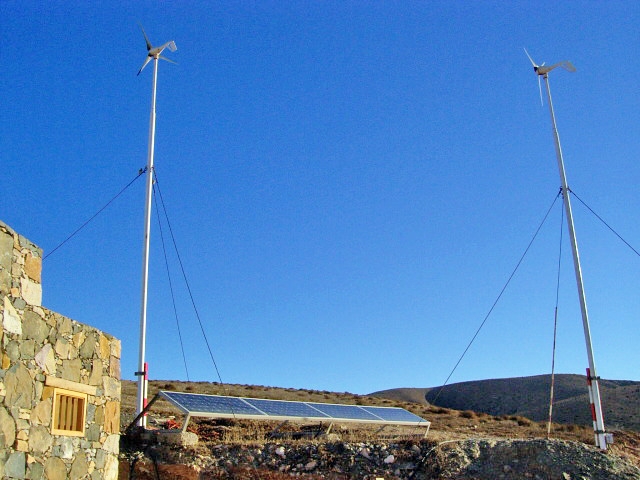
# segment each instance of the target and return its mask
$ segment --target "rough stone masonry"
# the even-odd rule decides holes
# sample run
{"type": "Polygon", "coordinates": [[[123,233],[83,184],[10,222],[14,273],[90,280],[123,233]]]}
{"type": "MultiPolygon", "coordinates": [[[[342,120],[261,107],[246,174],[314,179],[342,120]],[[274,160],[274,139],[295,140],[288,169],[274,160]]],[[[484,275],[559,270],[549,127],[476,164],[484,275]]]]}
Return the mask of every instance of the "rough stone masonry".
{"type": "Polygon", "coordinates": [[[120,404],[120,341],[112,336],[41,307],[42,291],[41,279],[42,250],[0,220],[0,386],[0,478],[61,480],[86,478],[116,480],[118,475],[120,404]],[[60,413],[62,404],[71,406],[62,408],[72,420],[69,427],[60,413]]]}

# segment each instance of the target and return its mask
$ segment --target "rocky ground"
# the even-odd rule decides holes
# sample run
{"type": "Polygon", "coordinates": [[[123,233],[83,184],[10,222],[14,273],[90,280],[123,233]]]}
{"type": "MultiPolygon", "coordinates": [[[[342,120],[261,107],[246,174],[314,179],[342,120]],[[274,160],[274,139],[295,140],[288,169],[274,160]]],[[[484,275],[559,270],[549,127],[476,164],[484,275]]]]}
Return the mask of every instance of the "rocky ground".
{"type": "Polygon", "coordinates": [[[187,448],[165,445],[148,446],[144,452],[129,449],[122,457],[120,480],[193,479],[262,479],[281,480],[293,478],[342,480],[347,479],[473,479],[477,480],[516,479],[601,480],[609,479],[640,480],[640,469],[627,460],[613,454],[605,454],[592,447],[576,442],[540,439],[522,440],[492,439],[465,439],[437,443],[429,440],[382,443],[305,442],[283,443],[268,443],[256,445],[210,444],[187,448]]]}

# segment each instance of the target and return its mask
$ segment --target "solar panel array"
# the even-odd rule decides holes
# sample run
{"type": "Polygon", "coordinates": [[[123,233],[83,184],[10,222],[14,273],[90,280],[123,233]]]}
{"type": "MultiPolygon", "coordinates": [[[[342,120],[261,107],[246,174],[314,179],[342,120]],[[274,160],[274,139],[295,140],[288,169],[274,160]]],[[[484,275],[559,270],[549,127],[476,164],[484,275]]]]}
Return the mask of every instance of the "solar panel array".
{"type": "Polygon", "coordinates": [[[158,394],[169,401],[189,416],[210,417],[291,420],[301,420],[340,421],[387,424],[421,426],[428,427],[430,422],[402,408],[394,407],[365,406],[262,399],[186,393],[170,391],[162,391],[158,394]]]}

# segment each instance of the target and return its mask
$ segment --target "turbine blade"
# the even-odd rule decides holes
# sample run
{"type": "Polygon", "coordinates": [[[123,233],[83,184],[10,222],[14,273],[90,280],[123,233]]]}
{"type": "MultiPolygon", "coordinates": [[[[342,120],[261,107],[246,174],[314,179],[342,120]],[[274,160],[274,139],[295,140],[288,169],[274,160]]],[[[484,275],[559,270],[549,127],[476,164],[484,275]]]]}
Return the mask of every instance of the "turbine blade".
{"type": "Polygon", "coordinates": [[[576,70],[575,66],[569,61],[564,61],[561,66],[566,70],[570,72],[575,72],[576,70]]]}
{"type": "Polygon", "coordinates": [[[141,24],[139,24],[145,39],[148,52],[150,49],[153,48],[144,30],[141,24]]]}
{"type": "Polygon", "coordinates": [[[540,96],[541,106],[543,106],[543,98],[541,86],[541,77],[542,76],[538,75],[539,88],[539,92],[540,96]]]}
{"type": "Polygon", "coordinates": [[[148,56],[147,57],[144,62],[142,66],[138,72],[137,74],[138,76],[150,61],[152,57],[148,56]]]}
{"type": "Polygon", "coordinates": [[[523,47],[525,52],[531,63],[535,70],[535,68],[539,66],[533,61],[532,57],[531,57],[526,49],[526,48],[523,47]]]}
{"type": "Polygon", "coordinates": [[[158,55],[158,58],[166,61],[170,63],[178,65],[176,64],[178,63],[165,57],[160,55],[158,55]]]}
{"type": "Polygon", "coordinates": [[[163,50],[167,48],[171,51],[174,52],[178,49],[177,48],[174,41],[170,41],[168,42],[167,42],[160,47],[158,47],[158,53],[162,53],[163,50]]]}

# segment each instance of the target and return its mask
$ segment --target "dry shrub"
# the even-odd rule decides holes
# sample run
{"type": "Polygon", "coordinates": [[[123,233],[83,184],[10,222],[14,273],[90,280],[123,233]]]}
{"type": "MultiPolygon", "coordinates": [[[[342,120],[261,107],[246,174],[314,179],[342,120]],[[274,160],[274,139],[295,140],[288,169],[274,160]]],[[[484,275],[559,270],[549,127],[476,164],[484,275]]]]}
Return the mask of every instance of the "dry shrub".
{"type": "Polygon", "coordinates": [[[574,432],[578,430],[578,426],[573,424],[569,424],[557,425],[554,424],[554,429],[557,431],[574,432]]]}
{"type": "Polygon", "coordinates": [[[434,414],[446,414],[450,413],[450,410],[446,408],[440,407],[433,407],[430,411],[429,409],[429,413],[434,414]]]}
{"type": "Polygon", "coordinates": [[[519,426],[530,427],[535,423],[531,420],[525,417],[518,416],[515,420],[519,426]]]}

